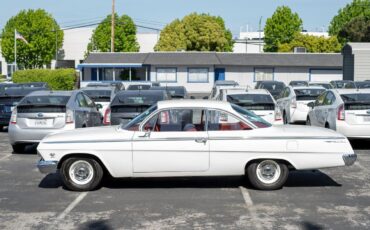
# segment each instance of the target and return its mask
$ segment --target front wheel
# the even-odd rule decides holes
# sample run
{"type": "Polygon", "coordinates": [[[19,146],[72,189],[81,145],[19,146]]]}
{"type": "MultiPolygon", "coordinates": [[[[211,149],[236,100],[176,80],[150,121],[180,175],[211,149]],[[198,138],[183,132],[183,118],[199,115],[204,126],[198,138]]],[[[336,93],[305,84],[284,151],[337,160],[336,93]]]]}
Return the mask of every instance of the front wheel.
{"type": "Polygon", "coordinates": [[[81,158],[70,158],[66,160],[62,163],[61,170],[61,176],[64,183],[67,188],[74,191],[90,191],[96,189],[99,185],[103,177],[103,170],[100,164],[96,160],[89,158],[81,158]]]}
{"type": "Polygon", "coordinates": [[[283,186],[286,181],[288,177],[289,171],[287,165],[283,163],[280,163],[274,160],[261,160],[261,161],[250,164],[247,169],[247,175],[252,185],[256,188],[262,190],[274,190],[279,189],[283,186]]]}

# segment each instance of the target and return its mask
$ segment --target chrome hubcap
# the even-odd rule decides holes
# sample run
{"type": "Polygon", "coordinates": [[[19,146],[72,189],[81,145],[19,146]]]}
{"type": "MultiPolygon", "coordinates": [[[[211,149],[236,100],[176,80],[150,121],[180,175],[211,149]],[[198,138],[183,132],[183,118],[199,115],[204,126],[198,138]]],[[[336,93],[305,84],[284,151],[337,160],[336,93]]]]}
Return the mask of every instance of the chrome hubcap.
{"type": "Polygon", "coordinates": [[[75,162],[70,166],[69,173],[70,177],[73,182],[80,185],[84,185],[88,183],[92,180],[94,173],[92,165],[88,162],[83,160],[80,160],[75,162]]]}
{"type": "Polygon", "coordinates": [[[270,160],[265,160],[261,162],[258,165],[256,170],[258,179],[262,182],[266,184],[271,184],[276,182],[279,178],[281,174],[281,170],[279,165],[274,161],[270,160]]]}

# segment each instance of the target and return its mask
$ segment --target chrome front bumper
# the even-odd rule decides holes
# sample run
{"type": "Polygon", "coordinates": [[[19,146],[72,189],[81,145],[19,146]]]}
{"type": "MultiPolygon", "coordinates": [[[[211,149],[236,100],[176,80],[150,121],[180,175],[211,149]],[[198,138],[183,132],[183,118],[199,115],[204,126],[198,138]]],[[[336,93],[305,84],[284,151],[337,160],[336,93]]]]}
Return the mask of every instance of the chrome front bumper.
{"type": "Polygon", "coordinates": [[[37,166],[40,172],[44,174],[55,173],[57,171],[57,167],[58,163],[57,161],[46,161],[42,159],[37,163],[37,166]]]}
{"type": "Polygon", "coordinates": [[[357,159],[357,154],[355,153],[351,153],[353,154],[343,154],[342,157],[346,166],[349,166],[354,164],[357,159]]]}

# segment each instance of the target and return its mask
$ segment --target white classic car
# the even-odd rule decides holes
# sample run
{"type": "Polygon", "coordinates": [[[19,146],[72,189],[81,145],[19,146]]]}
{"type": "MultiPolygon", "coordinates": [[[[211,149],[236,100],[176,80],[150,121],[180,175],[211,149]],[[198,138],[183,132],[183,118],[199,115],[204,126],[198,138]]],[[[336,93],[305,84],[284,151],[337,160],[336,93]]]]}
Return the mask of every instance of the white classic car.
{"type": "Polygon", "coordinates": [[[169,177],[247,175],[252,185],[258,189],[268,190],[277,189],[283,186],[288,176],[290,170],[301,170],[350,165],[355,162],[356,156],[347,138],[335,131],[316,127],[298,126],[273,126],[254,114],[238,106],[227,102],[199,100],[160,101],[124,126],[88,128],[49,135],[38,145],[38,152],[42,157],[37,166],[42,173],[49,173],[59,171],[66,187],[72,190],[83,191],[95,189],[101,182],[104,172],[115,178],[130,177],[169,177]]]}

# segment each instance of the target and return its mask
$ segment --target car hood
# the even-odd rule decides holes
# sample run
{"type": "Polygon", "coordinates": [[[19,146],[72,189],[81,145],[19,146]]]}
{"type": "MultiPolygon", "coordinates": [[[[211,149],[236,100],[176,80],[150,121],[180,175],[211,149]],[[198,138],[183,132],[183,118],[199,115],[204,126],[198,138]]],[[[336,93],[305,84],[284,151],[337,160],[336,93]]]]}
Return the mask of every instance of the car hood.
{"type": "Polygon", "coordinates": [[[102,126],[100,127],[84,128],[67,131],[51,134],[45,137],[40,143],[61,142],[77,142],[82,141],[84,142],[88,141],[95,142],[93,141],[115,140],[119,139],[120,140],[130,140],[132,137],[134,132],[120,129],[119,130],[119,126],[102,126]]]}

